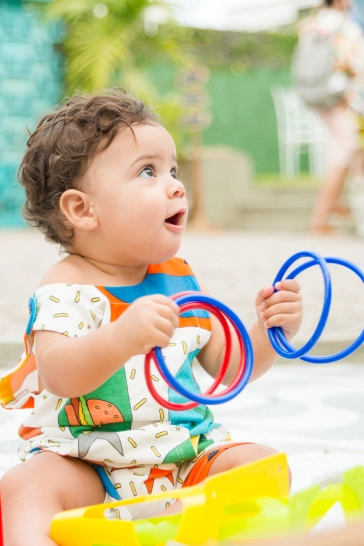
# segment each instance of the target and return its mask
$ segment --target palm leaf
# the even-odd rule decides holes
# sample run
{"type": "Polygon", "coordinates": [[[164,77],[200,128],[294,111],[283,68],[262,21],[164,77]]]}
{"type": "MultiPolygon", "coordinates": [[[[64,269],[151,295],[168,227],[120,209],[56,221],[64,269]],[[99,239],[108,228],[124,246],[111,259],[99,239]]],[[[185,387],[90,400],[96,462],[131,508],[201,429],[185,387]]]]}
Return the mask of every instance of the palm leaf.
{"type": "Polygon", "coordinates": [[[129,29],[125,28],[119,24],[115,25],[105,20],[97,20],[89,24],[85,22],[79,23],[69,35],[66,44],[66,50],[68,59],[67,80],[67,87],[68,91],[78,88],[90,91],[111,86],[115,72],[121,67],[130,65],[133,61],[128,47],[129,37],[129,29]]]}
{"type": "Polygon", "coordinates": [[[93,92],[99,89],[105,89],[117,85],[138,96],[147,103],[156,105],[156,109],[164,122],[175,138],[180,134],[175,130],[181,114],[181,101],[177,92],[173,91],[160,96],[147,77],[146,72],[142,68],[156,61],[168,62],[178,66],[187,66],[191,60],[190,55],[180,47],[176,28],[172,23],[161,26],[156,36],[147,36],[144,29],[144,11],[152,5],[158,5],[168,9],[166,0],[124,0],[54,0],[41,6],[42,17],[51,21],[61,21],[65,24],[67,32],[64,47],[67,61],[66,78],[67,95],[77,91],[93,92]],[[97,4],[103,4],[106,8],[103,16],[97,16],[97,4]]]}

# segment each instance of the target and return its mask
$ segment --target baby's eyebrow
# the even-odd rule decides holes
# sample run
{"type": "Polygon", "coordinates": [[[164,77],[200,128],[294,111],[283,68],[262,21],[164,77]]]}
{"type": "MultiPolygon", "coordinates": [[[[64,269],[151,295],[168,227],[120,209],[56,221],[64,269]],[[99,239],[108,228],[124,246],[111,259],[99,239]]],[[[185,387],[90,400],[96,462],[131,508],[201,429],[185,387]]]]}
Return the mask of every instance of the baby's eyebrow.
{"type": "MultiPolygon", "coordinates": [[[[135,159],[131,164],[130,167],[131,167],[137,163],[141,162],[142,161],[149,161],[157,159],[161,159],[161,156],[158,154],[143,154],[135,159]]],[[[177,165],[177,160],[176,156],[172,156],[171,158],[173,162],[175,162],[177,165]]]]}

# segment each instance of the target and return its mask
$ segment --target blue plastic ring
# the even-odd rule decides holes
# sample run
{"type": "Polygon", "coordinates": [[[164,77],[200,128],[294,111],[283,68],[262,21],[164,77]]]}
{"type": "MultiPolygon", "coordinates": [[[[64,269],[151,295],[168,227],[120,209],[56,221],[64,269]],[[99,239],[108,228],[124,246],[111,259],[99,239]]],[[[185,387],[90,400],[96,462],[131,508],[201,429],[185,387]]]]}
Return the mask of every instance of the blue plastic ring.
{"type": "Polygon", "coordinates": [[[268,330],[268,334],[272,345],[275,350],[280,356],[290,359],[298,358],[309,363],[320,364],[326,364],[340,360],[350,355],[362,345],[364,341],[364,329],[357,339],[347,348],[333,355],[321,356],[315,356],[307,354],[317,342],[321,335],[327,321],[330,309],[332,292],[331,283],[331,278],[327,266],[328,263],[333,263],[347,268],[353,271],[364,283],[364,272],[353,263],[343,259],[332,257],[323,258],[318,253],[305,251],[298,253],[287,260],[278,273],[274,281],[273,286],[278,282],[283,279],[285,273],[294,262],[304,257],[313,258],[292,271],[286,278],[291,279],[295,278],[301,272],[315,265],[319,265],[323,274],[325,287],[324,304],[320,319],[317,327],[313,335],[307,343],[300,349],[295,349],[288,341],[283,333],[282,329],[275,327],[268,330]]]}
{"type": "Polygon", "coordinates": [[[174,300],[179,305],[187,303],[206,303],[212,305],[221,311],[227,317],[243,340],[246,356],[246,363],[244,372],[241,380],[235,388],[230,392],[224,395],[218,396],[206,396],[188,391],[173,375],[169,370],[163,358],[162,352],[159,347],[154,347],[155,356],[158,361],[159,367],[169,383],[174,390],[188,399],[201,404],[217,405],[227,402],[235,397],[244,389],[248,382],[252,373],[254,357],[252,344],[248,333],[242,322],[236,314],[224,304],[217,300],[203,294],[192,294],[182,295],[174,300]]]}

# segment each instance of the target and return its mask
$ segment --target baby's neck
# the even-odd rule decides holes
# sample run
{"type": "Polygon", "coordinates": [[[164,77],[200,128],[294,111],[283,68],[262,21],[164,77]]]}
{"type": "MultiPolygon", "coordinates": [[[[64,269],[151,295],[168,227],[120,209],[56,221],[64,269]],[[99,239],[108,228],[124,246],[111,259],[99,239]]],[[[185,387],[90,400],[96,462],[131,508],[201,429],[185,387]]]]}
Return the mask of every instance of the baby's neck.
{"type": "Polygon", "coordinates": [[[146,264],[137,265],[121,264],[115,264],[97,260],[93,258],[74,253],[70,253],[63,261],[64,266],[70,269],[70,273],[72,277],[69,282],[84,284],[90,284],[104,286],[131,286],[141,283],[144,279],[147,273],[148,265],[146,264]]]}

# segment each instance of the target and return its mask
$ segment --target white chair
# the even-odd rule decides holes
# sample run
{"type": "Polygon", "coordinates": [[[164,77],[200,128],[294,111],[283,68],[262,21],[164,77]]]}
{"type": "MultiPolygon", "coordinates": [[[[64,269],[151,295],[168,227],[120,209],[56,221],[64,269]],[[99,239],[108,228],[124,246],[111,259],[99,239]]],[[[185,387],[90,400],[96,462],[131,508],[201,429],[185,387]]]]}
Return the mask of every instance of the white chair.
{"type": "Polygon", "coordinates": [[[278,134],[279,150],[280,171],[282,176],[289,177],[293,177],[301,172],[301,154],[308,153],[309,169],[311,175],[317,177],[323,177],[325,172],[327,140],[327,132],[326,128],[314,111],[306,107],[293,88],[286,88],[279,85],[275,85],[271,87],[271,91],[276,113],[278,134]]]}

